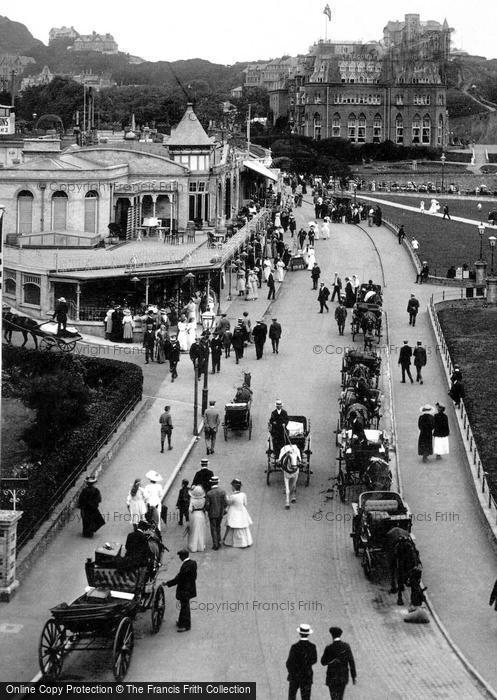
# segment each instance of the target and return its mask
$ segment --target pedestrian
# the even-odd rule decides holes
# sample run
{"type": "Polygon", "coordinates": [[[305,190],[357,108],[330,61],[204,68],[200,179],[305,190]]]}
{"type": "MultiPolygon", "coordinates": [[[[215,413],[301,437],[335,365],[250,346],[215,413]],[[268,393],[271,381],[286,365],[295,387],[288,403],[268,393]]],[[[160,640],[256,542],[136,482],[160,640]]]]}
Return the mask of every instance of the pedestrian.
{"type": "Polygon", "coordinates": [[[201,458],[200,468],[195,474],[192,483],[192,487],[196,485],[201,485],[205,493],[209,492],[212,476],[214,475],[212,470],[209,469],[209,460],[205,458],[201,458]]]}
{"type": "Polygon", "coordinates": [[[232,334],[230,330],[226,330],[223,335],[223,344],[225,355],[225,359],[230,357],[231,352],[232,338],[232,334]]]}
{"type": "Polygon", "coordinates": [[[133,525],[138,525],[139,521],[144,521],[147,510],[147,505],[145,501],[144,492],[141,486],[141,479],[135,479],[131,487],[126,500],[127,507],[130,514],[130,520],[133,525]]]}
{"type": "Polygon", "coordinates": [[[409,316],[409,325],[415,326],[416,319],[419,309],[419,302],[413,293],[411,295],[407,307],[407,312],[409,316]]]}
{"type": "Polygon", "coordinates": [[[404,227],[402,224],[399,228],[398,233],[398,241],[399,245],[401,245],[406,235],[405,232],[404,227]]]}
{"type": "Polygon", "coordinates": [[[279,354],[279,344],[282,333],[282,329],[281,324],[277,322],[277,318],[273,318],[271,324],[269,328],[269,338],[271,339],[272,347],[273,354],[279,354]]]}
{"type": "Polygon", "coordinates": [[[334,273],[333,290],[331,300],[333,302],[335,298],[335,296],[337,297],[337,301],[340,301],[340,297],[342,286],[342,282],[337,272],[334,273]]]}
{"type": "Polygon", "coordinates": [[[133,339],[134,323],[133,317],[129,309],[125,309],[123,318],[122,322],[123,324],[123,340],[127,343],[131,343],[133,339]]]}
{"type": "Polygon", "coordinates": [[[344,332],[345,324],[347,316],[347,310],[342,301],[339,301],[339,303],[335,310],[335,319],[337,323],[339,335],[343,336],[344,332]]]}
{"type": "Polygon", "coordinates": [[[347,308],[352,308],[354,305],[356,300],[355,297],[355,292],[349,277],[345,277],[345,298],[344,303],[347,308]]]}
{"type": "Polygon", "coordinates": [[[157,527],[160,531],[161,521],[161,513],[162,499],[164,495],[164,491],[161,483],[163,480],[162,476],[154,470],[149,470],[145,476],[151,482],[144,487],[144,496],[147,507],[147,519],[150,523],[152,519],[157,527]]]}
{"type": "Polygon", "coordinates": [[[451,220],[451,218],[449,212],[449,208],[447,204],[443,206],[443,219],[451,220]]]}
{"type": "Polygon", "coordinates": [[[196,371],[198,380],[200,380],[203,373],[208,371],[207,363],[208,361],[208,345],[207,348],[207,355],[205,351],[205,343],[201,342],[205,339],[203,338],[194,341],[191,346],[189,352],[190,358],[196,371]]]}
{"type": "Polygon", "coordinates": [[[273,274],[270,270],[268,277],[267,276],[268,295],[267,299],[275,299],[275,283],[273,274]]]}
{"type": "Polygon", "coordinates": [[[413,363],[416,369],[416,382],[423,384],[422,372],[422,368],[426,365],[427,361],[427,355],[426,350],[423,346],[421,341],[417,341],[417,345],[413,352],[413,363]]]}
{"type": "Polygon", "coordinates": [[[250,525],[252,525],[252,520],[246,507],[247,501],[245,493],[241,492],[241,480],[234,478],[231,483],[232,489],[232,494],[226,497],[228,507],[226,515],[226,532],[223,540],[223,544],[239,548],[250,547],[253,543],[253,539],[250,530],[250,525]]]}
{"type": "Polygon", "coordinates": [[[427,404],[421,407],[418,422],[419,435],[418,440],[418,455],[422,456],[423,462],[428,462],[428,456],[433,455],[433,438],[434,416],[435,409],[431,405],[427,404]]]}
{"type": "Polygon", "coordinates": [[[191,517],[188,526],[188,548],[190,552],[204,551],[206,547],[206,523],[205,502],[206,504],[205,492],[199,484],[192,488],[190,501],[188,510],[191,517]]]}
{"type": "Polygon", "coordinates": [[[493,587],[490,597],[489,604],[490,606],[494,605],[494,608],[496,612],[497,610],[497,580],[496,580],[493,587]]]}
{"type": "Polygon", "coordinates": [[[263,356],[264,345],[266,341],[267,335],[267,326],[262,320],[258,320],[254,329],[253,332],[254,343],[256,352],[256,359],[258,360],[262,358],[263,356]]]}
{"type": "Polygon", "coordinates": [[[415,283],[419,283],[422,284],[422,283],[427,281],[429,274],[429,267],[427,261],[423,261],[421,270],[417,274],[416,278],[415,283]]]}
{"type": "Polygon", "coordinates": [[[284,275],[285,265],[282,259],[280,258],[279,258],[275,266],[277,277],[278,282],[282,283],[284,279],[284,275]]]}
{"type": "Polygon", "coordinates": [[[186,549],[181,549],[177,553],[182,563],[179,572],[175,578],[166,582],[166,586],[171,587],[176,585],[176,598],[180,603],[180,610],[177,624],[177,632],[183,632],[191,630],[191,622],[190,599],[196,597],[196,589],[197,567],[196,562],[190,559],[190,552],[186,549]]]}
{"type": "Polygon", "coordinates": [[[451,387],[448,393],[454,402],[454,406],[459,409],[461,399],[464,399],[465,394],[465,390],[464,385],[462,381],[462,374],[459,370],[455,370],[451,378],[451,387]]]}
{"type": "Polygon", "coordinates": [[[359,291],[361,287],[359,277],[358,279],[357,275],[353,274],[352,277],[351,282],[353,289],[354,295],[354,299],[356,302],[358,301],[359,291]]]}
{"type": "Polygon", "coordinates": [[[86,484],[80,494],[77,507],[81,510],[82,530],[83,537],[92,538],[94,533],[98,531],[106,522],[99,510],[99,505],[101,502],[101,494],[99,490],[95,485],[98,479],[94,476],[88,476],[85,480],[86,484]]]}
{"type": "Polygon", "coordinates": [[[320,311],[317,313],[323,313],[323,309],[326,308],[327,312],[329,312],[329,308],[327,304],[327,301],[330,295],[330,292],[323,282],[320,286],[317,299],[320,305],[320,311]]]}
{"type": "Polygon", "coordinates": [[[317,653],[316,646],[308,638],[313,632],[309,624],[301,624],[297,630],[300,640],[291,646],[286,663],[289,685],[288,700],[296,700],[297,696],[297,692],[300,688],[301,700],[310,700],[313,680],[313,671],[312,667],[317,661],[317,653]]]}
{"type": "Polygon", "coordinates": [[[180,360],[181,351],[179,342],[175,333],[171,334],[171,335],[167,350],[167,357],[169,361],[169,365],[171,378],[172,383],[178,376],[177,369],[177,365],[180,360]]]}
{"type": "Polygon", "coordinates": [[[333,640],[332,644],[328,645],[325,649],[321,659],[321,664],[327,667],[325,684],[328,686],[331,700],[343,700],[345,689],[349,679],[349,669],[353,684],[355,684],[357,677],[355,663],[353,655],[350,646],[341,640],[343,632],[341,628],[337,627],[330,627],[330,633],[333,640]]]}
{"type": "Polygon", "coordinates": [[[219,477],[213,475],[211,478],[210,488],[207,493],[205,504],[205,510],[209,518],[212,541],[212,550],[218,550],[221,544],[221,523],[227,507],[227,499],[225,491],[219,488],[219,477]]]}
{"type": "Polygon", "coordinates": [[[371,207],[368,211],[368,226],[371,227],[372,227],[374,218],[375,211],[373,207],[371,207]]]}
{"type": "Polygon", "coordinates": [[[52,319],[57,319],[57,335],[63,335],[66,331],[68,311],[68,305],[64,297],[60,297],[57,302],[54,313],[52,319]]]}
{"type": "Polygon", "coordinates": [[[143,343],[143,348],[145,348],[145,364],[149,364],[149,360],[153,361],[154,357],[154,351],[156,338],[153,330],[153,326],[151,323],[147,323],[146,330],[144,334],[143,343]]]}
{"type": "Polygon", "coordinates": [[[303,250],[305,241],[307,236],[305,229],[301,228],[299,231],[298,235],[299,247],[300,250],[303,250]]]}
{"type": "Polygon", "coordinates": [[[242,322],[245,333],[245,337],[244,339],[246,343],[252,343],[251,335],[252,337],[252,326],[248,311],[244,311],[243,314],[242,322]]]}
{"type": "Polygon", "coordinates": [[[313,283],[312,289],[315,290],[318,288],[318,281],[320,277],[321,271],[317,263],[314,263],[311,272],[312,285],[313,283]]]}
{"type": "Polygon", "coordinates": [[[449,435],[450,433],[447,415],[445,413],[445,407],[437,402],[436,407],[437,411],[434,417],[433,434],[434,440],[433,451],[435,454],[437,460],[441,459],[443,455],[449,454],[449,435]]]}
{"type": "Polygon", "coordinates": [[[190,492],[188,479],[183,479],[181,488],[179,490],[177,499],[176,506],[179,512],[179,516],[178,521],[180,526],[184,525],[183,524],[183,517],[188,524],[189,520],[190,492]]]}
{"type": "Polygon", "coordinates": [[[398,364],[401,366],[402,376],[401,382],[405,384],[405,374],[409,377],[411,384],[413,383],[413,379],[410,372],[411,358],[413,353],[412,349],[409,345],[407,340],[404,340],[404,345],[400,348],[398,364]]]}
{"type": "Polygon", "coordinates": [[[324,222],[322,226],[322,229],[323,239],[329,239],[330,237],[330,220],[328,216],[324,217],[324,222]]]}
{"type": "Polygon", "coordinates": [[[240,359],[243,358],[244,353],[245,335],[245,330],[243,324],[242,319],[238,319],[238,323],[233,332],[231,341],[235,354],[236,360],[236,364],[238,364],[240,359]]]}
{"type": "Polygon", "coordinates": [[[218,373],[220,372],[222,352],[223,348],[223,341],[222,337],[216,329],[210,342],[211,353],[212,363],[212,374],[218,373]]]}
{"type": "Polygon", "coordinates": [[[172,449],[171,441],[173,426],[172,419],[170,411],[170,407],[168,404],[164,409],[164,410],[159,419],[161,430],[160,443],[161,441],[161,453],[165,452],[164,451],[164,443],[167,436],[168,447],[168,451],[172,449]]]}
{"type": "Polygon", "coordinates": [[[217,433],[221,420],[219,409],[215,408],[216,400],[209,400],[209,406],[204,413],[204,435],[207,455],[214,454],[214,450],[216,441],[217,433]]]}

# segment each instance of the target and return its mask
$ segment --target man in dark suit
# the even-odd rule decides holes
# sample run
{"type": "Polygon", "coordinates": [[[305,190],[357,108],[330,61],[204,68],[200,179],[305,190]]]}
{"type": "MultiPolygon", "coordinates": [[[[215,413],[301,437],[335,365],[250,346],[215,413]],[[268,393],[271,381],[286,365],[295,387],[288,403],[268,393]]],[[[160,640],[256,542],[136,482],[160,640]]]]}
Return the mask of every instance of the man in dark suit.
{"type": "Polygon", "coordinates": [[[267,299],[275,299],[275,284],[274,277],[272,272],[270,272],[267,279],[268,293],[267,299]]]}
{"type": "Polygon", "coordinates": [[[300,689],[302,700],[310,700],[313,677],[313,671],[312,667],[317,661],[317,652],[316,647],[313,643],[309,641],[309,635],[312,634],[312,630],[308,624],[301,624],[297,631],[299,632],[300,640],[291,646],[286,665],[289,684],[288,700],[296,700],[298,690],[300,689]]]}
{"type": "Polygon", "coordinates": [[[281,400],[277,400],[275,404],[275,408],[272,412],[269,421],[268,428],[271,434],[275,458],[278,459],[280,451],[285,443],[285,433],[286,427],[289,421],[288,414],[283,408],[281,400]]]}
{"type": "Polygon", "coordinates": [[[330,633],[334,642],[326,647],[321,659],[321,664],[327,667],[326,679],[325,683],[329,688],[331,700],[342,700],[344,696],[344,691],[349,679],[349,667],[353,683],[356,684],[356,671],[354,659],[349,645],[341,641],[342,631],[339,627],[330,627],[330,633]]]}
{"type": "Polygon", "coordinates": [[[208,514],[210,525],[213,547],[214,550],[218,550],[221,542],[221,522],[227,506],[226,492],[219,488],[219,477],[212,475],[211,482],[211,488],[207,493],[205,501],[205,510],[208,514]]]}
{"type": "Polygon", "coordinates": [[[411,359],[413,353],[412,349],[409,345],[407,340],[405,340],[403,345],[400,350],[398,363],[401,367],[402,375],[402,383],[405,383],[405,377],[406,373],[409,378],[411,383],[413,383],[413,379],[410,371],[411,359]]]}
{"type": "Polygon", "coordinates": [[[200,485],[204,490],[206,494],[210,488],[211,481],[210,481],[214,474],[208,467],[209,463],[208,459],[203,458],[201,461],[201,468],[196,473],[194,477],[192,482],[192,486],[200,485]]]}
{"type": "Polygon", "coordinates": [[[53,319],[57,319],[57,335],[61,335],[61,329],[65,334],[67,322],[68,309],[68,305],[64,297],[60,297],[57,302],[53,316],[53,319]]]}
{"type": "Polygon", "coordinates": [[[190,559],[188,549],[181,549],[177,553],[182,563],[181,567],[176,577],[166,582],[166,586],[171,587],[176,585],[176,598],[180,603],[180,610],[177,625],[177,632],[182,632],[189,631],[191,627],[191,622],[190,599],[197,596],[196,588],[197,568],[197,563],[190,559]]]}
{"type": "Polygon", "coordinates": [[[319,313],[323,313],[323,309],[326,308],[327,312],[329,312],[329,307],[328,309],[327,301],[330,295],[330,292],[323,282],[320,286],[317,299],[320,305],[320,309],[319,313]]]}
{"type": "Polygon", "coordinates": [[[414,294],[411,294],[407,307],[407,312],[409,316],[409,325],[415,326],[416,319],[419,309],[419,302],[416,298],[414,294]]]}
{"type": "Polygon", "coordinates": [[[271,324],[269,328],[269,338],[271,339],[273,354],[275,353],[278,354],[279,350],[279,343],[282,333],[282,328],[280,323],[278,323],[276,318],[273,318],[271,324]]]}
{"type": "Polygon", "coordinates": [[[220,372],[222,351],[223,349],[223,341],[222,336],[215,330],[212,339],[210,343],[211,350],[212,366],[212,373],[220,372]]]}
{"type": "Polygon", "coordinates": [[[426,349],[422,345],[422,341],[417,341],[417,345],[413,352],[414,364],[417,374],[416,378],[416,382],[423,384],[422,372],[422,368],[426,365],[427,361],[427,356],[426,349]]]}
{"type": "Polygon", "coordinates": [[[169,361],[171,380],[172,383],[178,376],[177,369],[177,365],[180,360],[180,355],[181,351],[179,342],[178,342],[176,334],[171,334],[170,342],[167,347],[167,352],[166,356],[169,361]]]}
{"type": "Polygon", "coordinates": [[[256,360],[261,359],[263,355],[263,351],[267,336],[267,326],[262,320],[258,320],[254,328],[252,333],[256,352],[256,360]]]}
{"type": "Polygon", "coordinates": [[[153,360],[154,351],[156,338],[153,329],[152,323],[147,323],[146,330],[144,334],[143,343],[143,348],[145,348],[145,364],[149,364],[149,360],[153,360]]]}
{"type": "Polygon", "coordinates": [[[235,352],[236,364],[238,364],[240,359],[243,358],[244,350],[245,336],[245,332],[242,321],[240,318],[233,332],[231,343],[235,352]]]}

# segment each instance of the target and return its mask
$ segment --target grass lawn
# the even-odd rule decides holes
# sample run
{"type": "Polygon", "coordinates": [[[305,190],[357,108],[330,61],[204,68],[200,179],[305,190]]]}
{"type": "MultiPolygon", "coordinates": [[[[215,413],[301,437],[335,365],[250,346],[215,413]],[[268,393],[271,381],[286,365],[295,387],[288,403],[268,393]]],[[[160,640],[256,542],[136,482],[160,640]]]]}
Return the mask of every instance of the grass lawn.
{"type": "MultiPolygon", "coordinates": [[[[416,237],[420,245],[418,252],[420,259],[428,261],[431,275],[444,277],[449,267],[453,265],[457,268],[467,263],[471,270],[474,266],[474,262],[479,259],[480,239],[477,226],[460,222],[443,220],[442,218],[389,206],[386,197],[380,197],[383,201],[381,207],[384,218],[397,225],[403,224],[407,238],[416,237]]],[[[388,195],[388,200],[404,203],[409,206],[419,206],[419,199],[408,197],[404,198],[388,195]]],[[[490,261],[490,253],[488,243],[488,237],[492,232],[491,228],[486,231],[483,243],[483,257],[490,261]]],[[[456,215],[455,208],[449,203],[450,211],[456,215]]],[[[456,201],[455,204],[467,205],[472,203],[456,201]]],[[[425,205],[429,205],[429,200],[425,199],[425,205]]],[[[476,210],[475,201],[473,205],[476,210]]]]}
{"type": "Polygon", "coordinates": [[[440,311],[439,317],[453,362],[459,364],[462,369],[466,395],[465,404],[484,469],[488,474],[488,478],[493,497],[497,500],[497,463],[495,457],[497,453],[497,407],[494,388],[497,371],[497,357],[495,350],[497,339],[497,308],[478,309],[447,309],[440,311]]]}
{"type": "MultiPolygon", "coordinates": [[[[497,210],[497,198],[484,196],[477,201],[464,198],[458,199],[454,199],[444,198],[443,195],[431,193],[424,193],[409,195],[399,195],[392,193],[374,193],[372,192],[367,194],[375,198],[406,205],[419,209],[419,205],[421,201],[425,201],[425,208],[428,209],[432,198],[436,198],[440,205],[440,212],[443,212],[443,207],[446,203],[449,207],[450,215],[457,216],[478,221],[482,220],[486,225],[488,222],[488,212],[497,210]],[[479,201],[482,205],[481,212],[477,208],[479,201]]],[[[357,192],[358,199],[361,193],[357,192]]]]}

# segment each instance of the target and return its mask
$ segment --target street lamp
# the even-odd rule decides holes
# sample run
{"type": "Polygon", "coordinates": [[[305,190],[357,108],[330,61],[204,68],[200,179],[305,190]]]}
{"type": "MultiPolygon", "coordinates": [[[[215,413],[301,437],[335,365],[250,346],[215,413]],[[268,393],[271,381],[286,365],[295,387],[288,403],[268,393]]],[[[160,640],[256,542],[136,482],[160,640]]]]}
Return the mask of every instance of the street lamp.
{"type": "Polygon", "coordinates": [[[210,337],[210,333],[207,329],[203,334],[206,340],[204,349],[205,353],[204,358],[204,380],[202,392],[202,405],[201,412],[203,416],[208,405],[208,384],[209,362],[209,351],[210,347],[209,343],[210,337]]]}
{"type": "Polygon", "coordinates": [[[444,190],[444,169],[446,158],[446,156],[444,152],[442,152],[440,160],[441,160],[442,167],[441,174],[441,191],[443,194],[444,190]]]}
{"type": "Polygon", "coordinates": [[[488,238],[491,250],[491,274],[493,277],[494,273],[494,252],[497,240],[496,236],[490,236],[489,239],[488,238]]]}
{"type": "Polygon", "coordinates": [[[483,237],[485,230],[485,226],[481,221],[478,226],[478,230],[480,238],[480,249],[479,260],[482,260],[482,256],[483,254],[482,250],[483,242],[483,237]]]}

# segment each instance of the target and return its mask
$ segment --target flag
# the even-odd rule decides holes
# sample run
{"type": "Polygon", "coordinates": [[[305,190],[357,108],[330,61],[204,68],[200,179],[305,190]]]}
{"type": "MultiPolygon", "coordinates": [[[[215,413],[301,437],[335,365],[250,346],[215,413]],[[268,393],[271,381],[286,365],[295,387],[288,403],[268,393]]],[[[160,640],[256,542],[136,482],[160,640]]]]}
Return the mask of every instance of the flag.
{"type": "Polygon", "coordinates": [[[329,4],[327,4],[324,9],[323,12],[328,18],[329,21],[331,21],[331,10],[329,4]]]}

